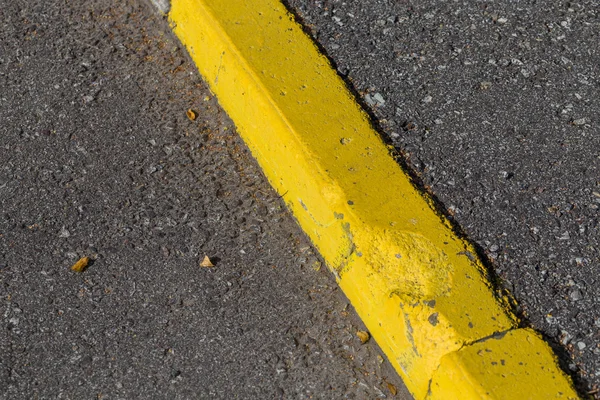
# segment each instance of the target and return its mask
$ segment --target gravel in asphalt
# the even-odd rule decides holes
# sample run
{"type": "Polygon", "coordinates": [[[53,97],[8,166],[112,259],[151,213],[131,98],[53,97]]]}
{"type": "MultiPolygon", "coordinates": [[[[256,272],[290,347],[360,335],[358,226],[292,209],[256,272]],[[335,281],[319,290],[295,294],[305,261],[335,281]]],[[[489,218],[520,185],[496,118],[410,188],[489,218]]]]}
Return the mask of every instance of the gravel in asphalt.
{"type": "Polygon", "coordinates": [[[397,387],[397,398],[408,398],[399,379],[372,340],[363,345],[356,332],[365,328],[285,208],[280,194],[273,192],[227,118],[170,32],[167,22],[145,4],[132,1],[10,1],[0,1],[0,182],[0,398],[129,399],[243,398],[248,399],[357,398],[390,398],[397,387]],[[92,260],[81,273],[72,271],[70,267],[84,255],[92,260]],[[214,267],[200,266],[207,255],[214,267]],[[190,108],[196,118],[185,115],[190,108]]]}
{"type": "Polygon", "coordinates": [[[600,29],[599,1],[557,2],[521,1],[482,2],[478,1],[344,0],[286,0],[328,54],[340,73],[363,98],[377,120],[386,139],[399,149],[424,186],[430,189],[480,250],[504,285],[518,300],[525,323],[541,331],[560,354],[562,365],[575,379],[582,392],[600,389],[600,230],[599,223],[600,189],[600,52],[598,36],[600,29]]]}

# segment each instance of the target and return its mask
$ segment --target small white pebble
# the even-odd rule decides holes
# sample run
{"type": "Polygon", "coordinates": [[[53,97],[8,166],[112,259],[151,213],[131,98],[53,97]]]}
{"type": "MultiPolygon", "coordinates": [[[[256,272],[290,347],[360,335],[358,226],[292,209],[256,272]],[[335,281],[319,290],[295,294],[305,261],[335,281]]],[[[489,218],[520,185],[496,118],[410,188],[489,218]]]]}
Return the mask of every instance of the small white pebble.
{"type": "Polygon", "coordinates": [[[385,101],[383,97],[380,93],[376,93],[373,95],[373,99],[379,104],[377,105],[383,106],[385,103],[385,101]]]}

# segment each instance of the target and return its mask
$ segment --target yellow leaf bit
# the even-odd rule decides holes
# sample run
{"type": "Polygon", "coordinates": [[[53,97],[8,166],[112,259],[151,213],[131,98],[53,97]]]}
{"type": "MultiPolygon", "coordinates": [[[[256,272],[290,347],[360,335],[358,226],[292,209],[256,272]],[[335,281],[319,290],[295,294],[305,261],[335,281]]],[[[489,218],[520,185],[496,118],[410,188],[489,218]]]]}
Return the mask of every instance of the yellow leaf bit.
{"type": "Polygon", "coordinates": [[[77,272],[83,272],[88,265],[90,260],[89,257],[81,257],[71,268],[71,270],[77,272]]]}
{"type": "Polygon", "coordinates": [[[195,121],[197,117],[197,113],[191,109],[188,109],[186,112],[187,117],[192,121],[195,121]]]}
{"type": "Polygon", "coordinates": [[[357,331],[357,333],[356,333],[362,344],[365,344],[370,339],[370,335],[368,332],[364,331],[357,331]]]}
{"type": "Polygon", "coordinates": [[[392,395],[392,396],[396,396],[397,392],[397,388],[392,384],[391,383],[387,383],[388,390],[389,390],[392,395]]]}
{"type": "Polygon", "coordinates": [[[205,256],[201,263],[200,264],[201,267],[208,267],[206,268],[214,267],[214,264],[213,264],[208,256],[205,256]]]}

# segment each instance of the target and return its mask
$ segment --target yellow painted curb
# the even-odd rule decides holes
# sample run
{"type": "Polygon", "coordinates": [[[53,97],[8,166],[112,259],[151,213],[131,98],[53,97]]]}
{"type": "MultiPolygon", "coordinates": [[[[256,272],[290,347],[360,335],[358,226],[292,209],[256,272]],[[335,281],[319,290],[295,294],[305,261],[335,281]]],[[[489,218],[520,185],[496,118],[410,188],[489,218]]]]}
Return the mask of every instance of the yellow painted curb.
{"type": "Polygon", "coordinates": [[[484,269],[470,244],[454,235],[447,219],[435,213],[429,200],[415,188],[396,162],[345,85],[279,0],[172,0],[169,16],[176,34],[185,45],[201,73],[232,119],[271,183],[284,199],[300,225],[316,246],[360,316],[415,398],[503,399],[508,398],[577,398],[570,381],[559,368],[549,347],[534,333],[519,329],[504,299],[496,297],[484,276],[484,269]]]}

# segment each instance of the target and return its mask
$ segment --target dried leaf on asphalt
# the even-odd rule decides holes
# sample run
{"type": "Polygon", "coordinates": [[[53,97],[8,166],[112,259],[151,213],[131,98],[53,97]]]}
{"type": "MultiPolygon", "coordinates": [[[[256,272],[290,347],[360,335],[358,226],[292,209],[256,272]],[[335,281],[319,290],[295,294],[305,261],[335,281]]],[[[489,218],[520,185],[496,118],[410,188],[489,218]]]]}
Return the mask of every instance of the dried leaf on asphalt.
{"type": "Polygon", "coordinates": [[[387,386],[389,390],[392,395],[392,396],[396,396],[397,392],[397,389],[393,384],[389,383],[386,382],[387,386]]]}
{"type": "Polygon", "coordinates": [[[364,331],[357,331],[357,333],[356,333],[362,344],[365,344],[370,339],[370,335],[368,332],[364,331]]]}
{"type": "Polygon", "coordinates": [[[208,256],[205,256],[201,263],[200,264],[201,267],[206,267],[211,268],[209,267],[214,267],[214,264],[213,264],[208,256]]]}
{"type": "Polygon", "coordinates": [[[71,268],[71,270],[77,272],[83,272],[83,271],[88,265],[90,260],[89,257],[81,257],[71,268]]]}
{"type": "Polygon", "coordinates": [[[191,109],[188,109],[186,112],[187,117],[192,121],[195,121],[197,117],[197,116],[196,112],[191,109]]]}

